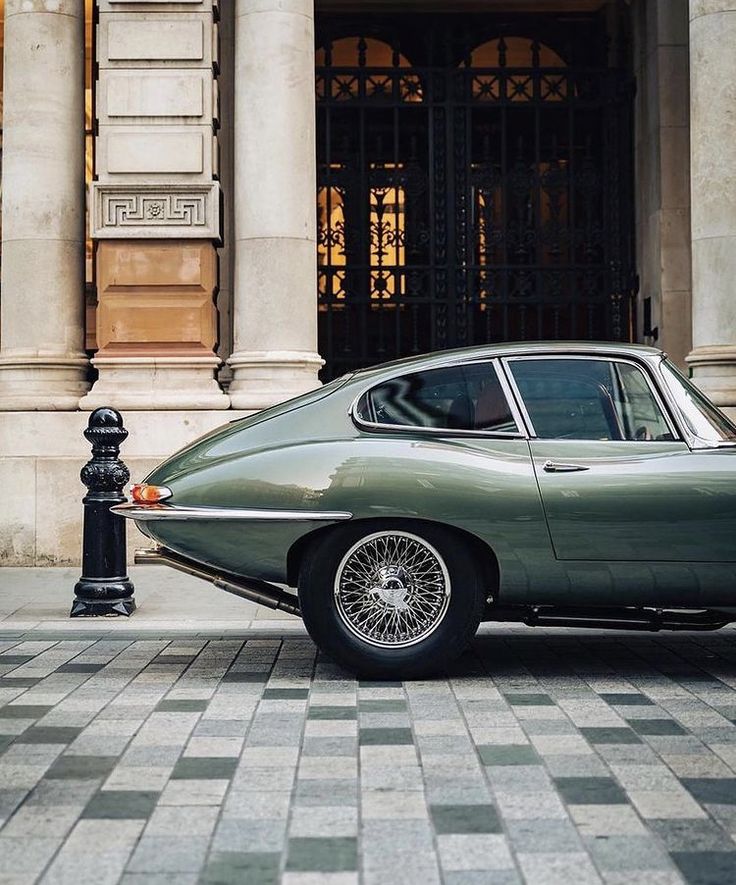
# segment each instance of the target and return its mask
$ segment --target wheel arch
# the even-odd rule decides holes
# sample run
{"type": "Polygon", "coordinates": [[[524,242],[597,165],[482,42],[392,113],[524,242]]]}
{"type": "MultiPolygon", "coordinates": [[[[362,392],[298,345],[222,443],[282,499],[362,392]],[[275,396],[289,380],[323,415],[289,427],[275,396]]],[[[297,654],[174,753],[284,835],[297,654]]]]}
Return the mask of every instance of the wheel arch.
{"type": "Polygon", "coordinates": [[[402,527],[407,530],[420,528],[424,525],[435,528],[440,527],[456,537],[459,541],[467,546],[481,575],[484,587],[496,598],[500,588],[500,567],[498,558],[490,545],[474,534],[451,524],[417,517],[367,517],[350,520],[344,523],[319,528],[298,539],[289,549],[287,555],[287,583],[293,587],[297,586],[301,566],[308,551],[330,533],[338,532],[348,527],[364,526],[367,533],[388,524],[394,527],[402,527]]]}

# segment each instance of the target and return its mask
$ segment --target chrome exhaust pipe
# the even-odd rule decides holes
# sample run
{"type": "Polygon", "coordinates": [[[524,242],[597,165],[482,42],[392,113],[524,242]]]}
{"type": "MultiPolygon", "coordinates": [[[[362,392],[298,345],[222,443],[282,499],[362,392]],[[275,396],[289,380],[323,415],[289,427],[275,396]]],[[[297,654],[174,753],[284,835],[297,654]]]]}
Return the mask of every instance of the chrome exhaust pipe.
{"type": "Polygon", "coordinates": [[[135,565],[165,565],[211,583],[216,587],[232,594],[275,610],[281,610],[297,616],[301,616],[297,598],[274,584],[256,579],[245,578],[216,570],[163,547],[135,550],[134,561],[135,565]]]}

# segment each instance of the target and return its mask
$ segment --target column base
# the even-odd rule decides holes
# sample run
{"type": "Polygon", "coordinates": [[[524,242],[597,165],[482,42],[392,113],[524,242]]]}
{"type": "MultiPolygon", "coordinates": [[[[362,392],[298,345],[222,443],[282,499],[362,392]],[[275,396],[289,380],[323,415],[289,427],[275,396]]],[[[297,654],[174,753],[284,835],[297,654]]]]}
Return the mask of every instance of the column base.
{"type": "Polygon", "coordinates": [[[193,409],[227,409],[230,405],[229,397],[221,390],[214,377],[214,372],[220,364],[220,359],[214,356],[98,356],[92,360],[92,365],[99,370],[99,377],[89,393],[79,401],[79,408],[88,411],[103,406],[129,410],[168,409],[174,410],[193,409]]]}
{"type": "Polygon", "coordinates": [[[228,392],[233,409],[261,410],[299,395],[320,386],[317,373],[325,362],[316,352],[294,351],[263,351],[245,352],[234,353],[227,361],[233,372],[233,378],[228,388],[228,392]]]}
{"type": "Polygon", "coordinates": [[[732,410],[736,405],[736,345],[709,345],[695,347],[687,357],[686,362],[693,368],[693,380],[704,393],[717,405],[726,410],[732,410]]]}
{"type": "Polygon", "coordinates": [[[15,354],[11,357],[0,357],[0,411],[74,411],[78,409],[80,398],[88,391],[90,386],[87,380],[89,361],[83,354],[59,357],[15,354]]]}

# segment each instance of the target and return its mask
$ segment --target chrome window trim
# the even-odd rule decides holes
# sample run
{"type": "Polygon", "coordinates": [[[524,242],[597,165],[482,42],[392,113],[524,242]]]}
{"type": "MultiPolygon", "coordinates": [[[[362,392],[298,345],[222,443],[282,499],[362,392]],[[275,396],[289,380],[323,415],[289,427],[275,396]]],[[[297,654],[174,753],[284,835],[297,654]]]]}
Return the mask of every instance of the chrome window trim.
{"type": "Polygon", "coordinates": [[[404,371],[375,381],[361,390],[353,400],[348,410],[348,415],[358,428],[373,431],[382,431],[404,433],[421,433],[436,436],[450,436],[492,438],[499,439],[525,439],[527,435],[523,430],[524,424],[508,384],[500,368],[499,358],[490,356],[485,358],[461,359],[414,371],[404,371]],[[517,428],[517,432],[507,432],[445,428],[432,428],[413,425],[399,425],[368,421],[358,415],[357,406],[362,397],[376,387],[396,379],[423,372],[479,364],[490,364],[495,372],[513,420],[517,428]]]}
{"type": "MultiPolygon", "coordinates": [[[[554,442],[554,438],[541,438],[537,435],[514,377],[509,363],[533,360],[590,360],[614,363],[626,363],[636,368],[642,373],[653,396],[664,417],[667,424],[674,437],[672,442],[684,442],[688,445],[687,438],[675,417],[678,413],[672,407],[671,401],[662,395],[656,383],[649,365],[631,358],[622,356],[597,354],[539,354],[513,355],[501,358],[501,362],[504,367],[509,381],[525,420],[529,434],[531,439],[543,439],[554,442]]],[[[600,440],[604,442],[615,442],[628,443],[641,441],[625,440],[600,440]]],[[[556,441],[596,442],[596,440],[574,439],[556,441]]]]}
{"type": "Polygon", "coordinates": [[[121,516],[139,521],[165,520],[174,521],[217,520],[284,521],[339,521],[351,519],[352,513],[341,511],[318,511],[274,510],[254,508],[231,508],[179,506],[166,504],[149,504],[125,503],[110,507],[111,511],[121,516]]]}

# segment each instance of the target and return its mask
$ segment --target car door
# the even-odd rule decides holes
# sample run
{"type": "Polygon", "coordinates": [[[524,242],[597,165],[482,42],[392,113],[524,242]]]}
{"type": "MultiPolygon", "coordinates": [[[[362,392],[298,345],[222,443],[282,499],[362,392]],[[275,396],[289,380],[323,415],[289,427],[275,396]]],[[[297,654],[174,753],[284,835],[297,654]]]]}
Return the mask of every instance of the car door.
{"type": "Polygon", "coordinates": [[[736,451],[732,448],[693,449],[683,437],[656,386],[652,367],[620,357],[546,355],[508,358],[503,362],[529,427],[532,458],[555,555],[559,560],[693,562],[735,562],[736,556],[736,451]]]}

